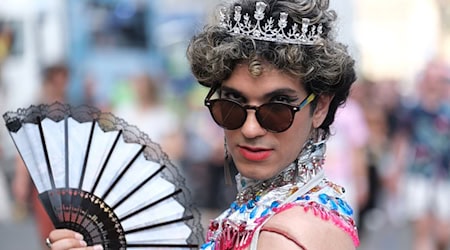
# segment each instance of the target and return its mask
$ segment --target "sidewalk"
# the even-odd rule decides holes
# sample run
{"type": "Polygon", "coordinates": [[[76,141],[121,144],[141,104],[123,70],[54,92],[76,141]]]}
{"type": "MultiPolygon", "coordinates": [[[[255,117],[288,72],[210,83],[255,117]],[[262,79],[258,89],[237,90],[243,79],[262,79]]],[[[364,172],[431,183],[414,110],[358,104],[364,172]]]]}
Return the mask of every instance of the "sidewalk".
{"type": "Polygon", "coordinates": [[[28,217],[22,221],[14,221],[0,222],[0,234],[1,250],[43,250],[39,247],[43,244],[39,242],[35,227],[34,220],[30,217],[28,217]]]}

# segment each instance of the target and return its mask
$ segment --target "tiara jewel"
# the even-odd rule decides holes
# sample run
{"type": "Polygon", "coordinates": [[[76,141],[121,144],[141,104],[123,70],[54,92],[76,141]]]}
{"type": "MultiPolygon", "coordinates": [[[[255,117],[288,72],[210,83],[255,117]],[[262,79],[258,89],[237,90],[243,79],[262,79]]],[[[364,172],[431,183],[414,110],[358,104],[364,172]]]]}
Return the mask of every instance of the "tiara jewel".
{"type": "Polygon", "coordinates": [[[297,23],[294,23],[288,31],[284,31],[288,25],[288,14],[284,12],[281,12],[276,26],[274,19],[271,17],[264,22],[262,21],[265,17],[265,11],[267,4],[263,2],[256,2],[256,9],[253,16],[256,22],[251,22],[249,13],[242,14],[242,6],[235,6],[234,9],[233,23],[225,8],[221,8],[219,15],[219,26],[224,28],[232,35],[242,35],[253,39],[260,40],[292,44],[309,45],[316,45],[322,38],[322,24],[317,25],[310,25],[310,19],[306,18],[302,18],[301,28],[300,32],[297,23]]]}

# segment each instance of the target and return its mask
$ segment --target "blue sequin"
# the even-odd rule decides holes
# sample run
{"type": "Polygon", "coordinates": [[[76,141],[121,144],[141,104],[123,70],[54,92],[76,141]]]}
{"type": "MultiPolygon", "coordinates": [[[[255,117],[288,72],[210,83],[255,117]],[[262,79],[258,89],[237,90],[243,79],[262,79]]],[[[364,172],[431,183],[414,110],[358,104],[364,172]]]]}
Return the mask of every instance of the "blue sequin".
{"type": "Polygon", "coordinates": [[[336,199],[338,202],[339,207],[342,209],[345,214],[349,215],[349,216],[353,214],[353,210],[349,204],[343,200],[337,197],[336,199]]]}
{"type": "Polygon", "coordinates": [[[261,217],[263,217],[269,213],[270,209],[271,208],[267,208],[261,213],[261,217]]]}
{"type": "Polygon", "coordinates": [[[255,196],[255,200],[254,198],[255,202],[257,202],[262,198],[260,197],[262,196],[259,195],[255,196]]]}
{"type": "Polygon", "coordinates": [[[327,204],[330,199],[328,195],[324,193],[320,194],[319,197],[320,200],[323,204],[327,204]]]}
{"type": "Polygon", "coordinates": [[[279,202],[277,201],[273,201],[270,207],[271,209],[275,208],[279,206],[279,202]]]}
{"type": "Polygon", "coordinates": [[[254,208],[255,206],[255,202],[252,200],[250,200],[247,204],[247,208],[250,209],[254,208]]]}
{"type": "Polygon", "coordinates": [[[297,201],[301,200],[305,200],[309,201],[310,200],[310,196],[308,195],[304,195],[306,196],[301,196],[297,197],[296,201],[297,199],[297,201]]]}
{"type": "Polygon", "coordinates": [[[250,215],[250,219],[256,218],[255,217],[257,213],[258,207],[256,207],[251,211],[250,215]]]}
{"type": "Polygon", "coordinates": [[[232,202],[234,203],[231,203],[230,208],[233,210],[238,210],[239,208],[238,204],[236,202],[232,202]]]}
{"type": "Polygon", "coordinates": [[[240,213],[244,213],[246,209],[246,205],[244,204],[240,207],[239,211],[240,213]]]}
{"type": "Polygon", "coordinates": [[[201,249],[206,249],[213,245],[214,242],[212,241],[210,242],[208,242],[204,244],[199,248],[201,249]]]}
{"type": "Polygon", "coordinates": [[[334,200],[332,199],[330,199],[330,206],[332,210],[338,210],[338,206],[334,200]]]}

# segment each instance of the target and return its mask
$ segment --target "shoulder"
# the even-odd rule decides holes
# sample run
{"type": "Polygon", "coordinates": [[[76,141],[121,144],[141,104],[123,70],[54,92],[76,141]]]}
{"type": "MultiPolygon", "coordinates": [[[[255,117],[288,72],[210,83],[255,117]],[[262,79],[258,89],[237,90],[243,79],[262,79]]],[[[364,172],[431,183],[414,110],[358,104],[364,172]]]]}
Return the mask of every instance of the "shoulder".
{"type": "Polygon", "coordinates": [[[332,220],[325,220],[312,212],[308,212],[301,206],[295,206],[273,216],[263,227],[260,234],[258,242],[258,249],[324,249],[347,250],[351,250],[355,249],[353,241],[349,234],[339,227],[332,220]]]}

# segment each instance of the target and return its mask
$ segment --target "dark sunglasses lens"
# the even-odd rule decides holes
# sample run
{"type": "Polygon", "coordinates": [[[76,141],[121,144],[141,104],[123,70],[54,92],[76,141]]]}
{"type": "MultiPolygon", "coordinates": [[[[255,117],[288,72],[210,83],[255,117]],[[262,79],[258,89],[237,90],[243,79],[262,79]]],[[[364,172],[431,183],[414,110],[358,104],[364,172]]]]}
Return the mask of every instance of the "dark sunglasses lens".
{"type": "Polygon", "coordinates": [[[259,110],[258,119],[262,127],[274,132],[281,132],[287,130],[291,126],[293,119],[293,115],[291,110],[289,106],[279,103],[268,103],[261,106],[259,110]]]}
{"type": "Polygon", "coordinates": [[[214,120],[217,124],[226,129],[232,130],[237,129],[241,127],[245,121],[246,117],[246,110],[236,103],[226,100],[212,100],[210,110],[214,120]]]}

